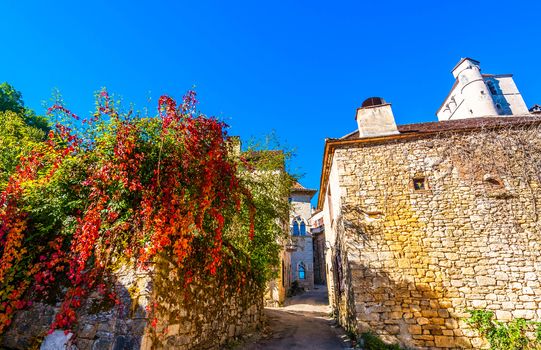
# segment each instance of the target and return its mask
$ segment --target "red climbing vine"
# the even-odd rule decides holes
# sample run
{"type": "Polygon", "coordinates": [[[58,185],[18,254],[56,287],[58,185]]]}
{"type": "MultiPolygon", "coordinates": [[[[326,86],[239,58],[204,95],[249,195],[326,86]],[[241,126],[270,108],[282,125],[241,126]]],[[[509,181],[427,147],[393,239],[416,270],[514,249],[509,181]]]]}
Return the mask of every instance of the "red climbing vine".
{"type": "Polygon", "coordinates": [[[53,286],[61,284],[65,291],[61,296],[62,303],[51,329],[70,329],[77,321],[77,311],[90,291],[98,290],[103,298],[118,303],[114,290],[104,287],[111,284],[111,272],[121,257],[134,260],[144,268],[163,252],[171,253],[179,267],[187,266],[185,283],[189,283],[192,277],[189,267],[195,259],[204,266],[209,275],[214,275],[222,265],[232,263],[231,257],[224,258],[224,235],[235,219],[238,230],[245,233],[244,245],[254,245],[257,240],[254,197],[239,175],[243,164],[234,153],[223,122],[198,113],[195,92],[189,91],[178,106],[172,97],[162,96],[159,100],[157,118],[133,117],[131,112],[123,113],[105,90],[98,94],[96,111],[90,118],[82,120],[58,102],[47,111],[52,116],[59,115],[73,119],[83,132],[58,122],[46,136],[46,140],[21,157],[0,196],[0,334],[8,326],[15,311],[30,305],[32,299],[54,297],[53,286]]]}

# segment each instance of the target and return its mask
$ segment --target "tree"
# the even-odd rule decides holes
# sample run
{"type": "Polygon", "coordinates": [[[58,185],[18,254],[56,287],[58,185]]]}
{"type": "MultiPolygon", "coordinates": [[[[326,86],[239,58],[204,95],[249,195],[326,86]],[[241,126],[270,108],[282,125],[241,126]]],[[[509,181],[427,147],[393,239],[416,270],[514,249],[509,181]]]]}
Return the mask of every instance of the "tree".
{"type": "Polygon", "coordinates": [[[8,179],[15,169],[19,162],[21,155],[33,148],[44,139],[45,135],[43,131],[27,124],[22,115],[10,110],[0,111],[0,191],[4,190],[8,179]]]}
{"type": "Polygon", "coordinates": [[[16,113],[22,116],[26,124],[37,128],[47,132],[49,129],[47,119],[41,116],[37,116],[33,110],[25,107],[22,95],[22,93],[15,89],[13,86],[6,82],[0,84],[0,112],[11,111],[16,113]]]}
{"type": "Polygon", "coordinates": [[[0,84],[0,111],[12,111],[16,113],[24,113],[25,108],[24,103],[22,98],[22,94],[5,81],[4,83],[0,84]]]}

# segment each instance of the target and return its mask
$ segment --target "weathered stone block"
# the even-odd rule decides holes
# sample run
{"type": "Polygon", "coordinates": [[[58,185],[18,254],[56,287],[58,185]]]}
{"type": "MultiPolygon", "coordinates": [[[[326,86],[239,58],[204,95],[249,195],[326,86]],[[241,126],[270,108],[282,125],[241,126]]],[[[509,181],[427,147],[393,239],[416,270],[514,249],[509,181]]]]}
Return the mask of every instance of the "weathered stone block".
{"type": "Polygon", "coordinates": [[[508,321],[512,320],[513,316],[511,312],[507,311],[500,310],[496,310],[495,313],[496,318],[501,321],[508,321]]]}
{"type": "Polygon", "coordinates": [[[408,328],[408,332],[413,335],[418,335],[422,334],[422,329],[420,325],[409,325],[408,328]]]}
{"type": "Polygon", "coordinates": [[[423,317],[419,317],[418,319],[417,317],[417,323],[422,326],[423,325],[429,324],[430,322],[428,318],[423,317]]]}
{"type": "Polygon", "coordinates": [[[457,346],[455,339],[455,337],[449,336],[435,336],[434,338],[435,344],[437,347],[446,348],[456,348],[457,346]]]}
{"type": "Polygon", "coordinates": [[[476,280],[478,285],[481,286],[492,286],[496,285],[496,279],[491,277],[485,276],[476,276],[476,280]]]}

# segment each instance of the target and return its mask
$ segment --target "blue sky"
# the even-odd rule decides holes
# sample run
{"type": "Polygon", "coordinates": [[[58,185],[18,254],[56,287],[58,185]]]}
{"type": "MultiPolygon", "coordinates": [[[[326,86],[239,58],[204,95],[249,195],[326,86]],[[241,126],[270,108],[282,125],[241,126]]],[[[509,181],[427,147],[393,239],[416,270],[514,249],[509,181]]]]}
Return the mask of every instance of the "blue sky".
{"type": "Polygon", "coordinates": [[[318,189],[324,140],[329,137],[339,137],[355,130],[354,111],[368,96],[382,96],[392,104],[398,124],[435,120],[435,112],[454,82],[450,71],[460,58],[467,56],[480,60],[484,73],[514,73],[516,82],[528,106],[541,102],[541,67],[539,63],[539,41],[541,28],[538,24],[541,3],[532,1],[384,1],[374,2],[352,1],[174,1],[22,1],[2,0],[0,4],[0,28],[3,35],[0,56],[0,81],[7,81],[22,92],[27,105],[41,113],[54,88],[58,88],[70,109],[81,115],[93,110],[93,92],[104,87],[140,108],[149,105],[152,109],[161,93],[179,97],[195,84],[203,112],[221,118],[231,126],[230,133],[244,138],[262,137],[274,131],[282,143],[297,153],[290,165],[291,171],[303,175],[301,182],[307,187],[318,189]]]}

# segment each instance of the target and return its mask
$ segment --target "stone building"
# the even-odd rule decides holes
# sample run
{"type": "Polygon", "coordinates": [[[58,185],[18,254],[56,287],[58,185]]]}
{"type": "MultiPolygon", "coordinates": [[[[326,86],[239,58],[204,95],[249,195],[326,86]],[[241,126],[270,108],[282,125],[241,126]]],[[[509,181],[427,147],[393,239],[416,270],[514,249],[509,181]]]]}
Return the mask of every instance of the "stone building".
{"type": "Polygon", "coordinates": [[[313,243],[310,228],[310,219],[312,210],[310,201],[316,192],[316,190],[304,188],[300,183],[295,182],[292,188],[288,199],[290,204],[290,213],[289,222],[286,226],[287,234],[286,238],[281,242],[282,248],[280,255],[280,264],[278,277],[269,282],[265,297],[265,305],[274,307],[282,305],[294,281],[297,281],[297,286],[307,290],[314,289],[313,243]]]}
{"type": "Polygon", "coordinates": [[[372,331],[386,341],[417,349],[481,348],[486,342],[464,321],[469,315],[468,310],[481,309],[493,311],[498,320],[505,321],[518,318],[541,322],[541,189],[541,116],[528,112],[510,76],[479,76],[479,62],[465,58],[453,71],[458,81],[443,106],[437,113],[440,121],[397,126],[390,105],[380,98],[369,98],[357,111],[358,130],[338,139],[328,139],[325,144],[318,207],[323,212],[326,240],[329,246],[326,255],[330,301],[340,322],[345,328],[358,333],[372,331]],[[497,97],[488,86],[491,80],[503,93],[497,97]],[[447,106],[453,96],[457,107],[447,106]]]}
{"type": "Polygon", "coordinates": [[[290,220],[291,228],[290,232],[291,236],[291,242],[294,248],[290,254],[290,261],[291,281],[297,281],[300,287],[306,290],[310,290],[314,288],[314,266],[313,261],[314,257],[313,250],[313,243],[309,220],[311,216],[311,205],[310,201],[316,192],[316,190],[305,188],[297,182],[293,187],[290,195],[291,211],[290,220]]]}
{"type": "Polygon", "coordinates": [[[480,62],[469,58],[464,58],[452,69],[452,74],[456,80],[450,92],[436,113],[439,120],[452,120],[468,118],[475,118],[484,116],[507,115],[519,115],[528,113],[528,109],[513,79],[512,74],[481,74],[480,62]]]}
{"type": "Polygon", "coordinates": [[[325,252],[326,246],[325,233],[323,219],[323,213],[321,210],[314,212],[310,220],[311,232],[313,243],[313,250],[314,272],[314,284],[326,284],[326,275],[325,252]]]}
{"type": "Polygon", "coordinates": [[[291,274],[292,276],[291,267],[291,251],[295,249],[290,240],[286,240],[285,242],[280,242],[282,245],[282,249],[280,253],[280,263],[278,267],[278,276],[268,282],[264,297],[264,302],[265,306],[273,307],[277,307],[283,304],[286,298],[288,290],[290,289],[292,281],[291,274]]]}

